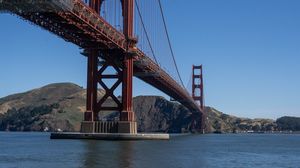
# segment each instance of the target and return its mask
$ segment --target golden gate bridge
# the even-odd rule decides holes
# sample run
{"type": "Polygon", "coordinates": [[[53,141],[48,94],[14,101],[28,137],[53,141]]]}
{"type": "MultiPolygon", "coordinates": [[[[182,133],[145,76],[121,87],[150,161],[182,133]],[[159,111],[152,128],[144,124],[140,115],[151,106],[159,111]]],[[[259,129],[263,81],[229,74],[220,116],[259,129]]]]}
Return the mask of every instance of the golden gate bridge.
{"type": "Polygon", "coordinates": [[[84,120],[81,125],[81,132],[86,133],[128,133],[133,134],[137,133],[137,126],[132,104],[132,78],[134,76],[162,91],[189,109],[194,116],[193,129],[202,132],[205,128],[204,100],[202,66],[193,66],[192,70],[190,89],[185,88],[178,69],[167,28],[162,5],[160,0],[0,0],[0,10],[3,12],[8,12],[17,16],[27,21],[52,33],[68,42],[75,44],[83,50],[82,54],[86,56],[88,60],[87,71],[87,94],[86,111],[84,114],[84,120]],[[100,111],[116,111],[120,112],[119,121],[100,121],[98,116],[100,111]],[[105,93],[103,97],[96,95],[99,88],[105,89],[105,93]],[[122,93],[121,99],[115,95],[116,89],[121,87],[122,93]],[[109,99],[114,101],[113,105],[104,103],[109,99]],[[108,87],[107,80],[115,81],[112,85],[108,87]],[[114,73],[107,73],[108,68],[113,69],[114,73]]]}

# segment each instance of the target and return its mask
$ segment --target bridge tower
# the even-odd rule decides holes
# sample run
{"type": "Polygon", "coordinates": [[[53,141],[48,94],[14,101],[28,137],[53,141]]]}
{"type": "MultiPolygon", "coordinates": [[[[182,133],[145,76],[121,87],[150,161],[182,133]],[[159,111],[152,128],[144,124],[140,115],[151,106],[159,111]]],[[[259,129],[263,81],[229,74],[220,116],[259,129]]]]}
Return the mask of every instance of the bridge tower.
{"type": "Polygon", "coordinates": [[[200,109],[204,110],[204,102],[203,85],[203,74],[202,65],[198,66],[193,65],[192,73],[193,71],[192,78],[192,96],[195,101],[199,104],[200,109]]]}
{"type": "MultiPolygon", "coordinates": [[[[133,62],[137,40],[133,36],[134,0],[120,0],[122,5],[123,25],[123,33],[126,38],[126,52],[116,49],[100,48],[86,48],[84,52],[85,52],[88,58],[87,83],[87,92],[86,111],[84,115],[84,120],[81,124],[81,132],[90,133],[92,132],[97,133],[129,133],[133,134],[137,133],[137,126],[134,111],[133,113],[132,96],[133,62]],[[98,115],[100,111],[119,111],[120,114],[119,121],[100,121],[98,115]],[[114,91],[122,84],[122,101],[114,95],[114,91]],[[99,100],[98,91],[98,84],[103,88],[105,92],[103,97],[99,100]],[[110,89],[104,81],[108,79],[114,79],[115,82],[110,89]],[[109,67],[112,67],[117,72],[114,74],[105,74],[105,70],[109,67]],[[109,99],[113,101],[115,105],[105,105],[105,102],[109,99]],[[119,60],[118,65],[114,62],[115,59],[119,60]]],[[[104,0],[90,0],[89,6],[100,15],[101,5],[104,0]]]]}
{"type": "MultiPolygon", "coordinates": [[[[202,65],[196,66],[197,65],[193,65],[192,72],[192,97],[197,104],[198,104],[201,111],[202,111],[201,120],[199,123],[202,125],[196,124],[198,122],[194,121],[193,129],[204,132],[205,126],[205,122],[206,118],[204,108],[204,91],[203,74],[203,70],[202,65]]],[[[196,117],[192,118],[195,119],[195,118],[196,117]]]]}

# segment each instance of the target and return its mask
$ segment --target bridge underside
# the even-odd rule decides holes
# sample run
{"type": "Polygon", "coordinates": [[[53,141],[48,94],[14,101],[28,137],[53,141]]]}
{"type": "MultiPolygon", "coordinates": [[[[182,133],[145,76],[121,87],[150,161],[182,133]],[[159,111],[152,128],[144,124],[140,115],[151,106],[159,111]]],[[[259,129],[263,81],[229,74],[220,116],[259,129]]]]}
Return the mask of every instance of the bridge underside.
{"type": "MultiPolygon", "coordinates": [[[[198,113],[203,114],[203,111],[186,90],[180,85],[167,73],[157,64],[139,49],[130,47],[127,36],[117,30],[108,23],[96,12],[80,0],[52,0],[31,2],[24,0],[21,4],[18,0],[14,3],[9,0],[3,0],[0,5],[0,10],[9,12],[17,15],[33,24],[43,28],[67,41],[75,44],[87,51],[94,51],[99,53],[93,59],[88,53],[87,55],[89,60],[92,59],[96,61],[98,57],[104,60],[119,69],[121,76],[111,76],[121,80],[125,86],[128,83],[124,83],[124,75],[123,71],[127,66],[124,62],[127,58],[128,54],[132,60],[133,71],[133,75],[160,90],[173,98],[185,106],[193,113],[198,113]]],[[[96,111],[103,110],[116,110],[120,111],[124,110],[124,101],[119,104],[118,105],[117,109],[101,109],[99,102],[95,102],[95,97],[91,97],[88,101],[94,102],[94,107],[89,107],[89,102],[87,104],[87,112],[97,108],[96,111]]],[[[86,121],[95,120],[95,116],[91,117],[91,115],[87,113],[86,116],[86,121]]],[[[114,97],[110,90],[106,89],[106,93],[117,102],[116,97],[114,97]]],[[[134,116],[127,115],[127,121],[133,121],[134,116]]],[[[90,94],[96,94],[95,86],[90,94]]],[[[95,85],[95,80],[89,85],[95,85]]],[[[95,62],[91,63],[94,64],[98,64],[95,62]]],[[[90,71],[95,71],[95,67],[94,69],[90,71]]]]}

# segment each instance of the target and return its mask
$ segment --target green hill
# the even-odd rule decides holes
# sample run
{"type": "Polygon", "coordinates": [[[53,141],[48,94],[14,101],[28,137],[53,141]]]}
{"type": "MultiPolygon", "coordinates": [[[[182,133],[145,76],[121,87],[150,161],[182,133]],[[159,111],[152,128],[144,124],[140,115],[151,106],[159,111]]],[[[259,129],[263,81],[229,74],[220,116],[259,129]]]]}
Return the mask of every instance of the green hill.
{"type": "MultiPolygon", "coordinates": [[[[83,119],[83,113],[85,110],[85,104],[86,90],[72,83],[59,83],[52,84],[23,93],[11,95],[0,99],[0,130],[5,131],[42,131],[47,127],[51,132],[59,129],[66,131],[79,131],[80,127],[80,123],[83,119]]],[[[176,102],[171,102],[162,97],[156,96],[139,96],[134,98],[133,102],[138,124],[138,128],[140,132],[184,132],[191,131],[192,117],[199,117],[191,112],[183,106],[176,102]]],[[[211,107],[206,107],[205,110],[208,118],[206,127],[208,132],[234,132],[257,131],[295,130],[299,130],[299,125],[294,127],[287,124],[291,121],[299,124],[299,120],[293,120],[289,118],[278,119],[277,121],[266,119],[254,119],[240,118],[225,114],[211,107]]],[[[100,115],[101,118],[111,120],[118,117],[118,113],[114,112],[107,112],[100,115]]],[[[103,97],[103,91],[99,90],[98,95],[103,97]]],[[[113,102],[107,101],[108,105],[113,102]]]]}

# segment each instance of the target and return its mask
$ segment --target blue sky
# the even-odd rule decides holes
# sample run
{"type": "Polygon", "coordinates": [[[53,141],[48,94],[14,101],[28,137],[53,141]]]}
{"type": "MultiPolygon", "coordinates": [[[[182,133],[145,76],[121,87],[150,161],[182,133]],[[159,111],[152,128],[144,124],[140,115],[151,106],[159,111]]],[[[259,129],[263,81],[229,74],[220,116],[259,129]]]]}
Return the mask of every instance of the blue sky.
{"type": "MultiPolygon", "coordinates": [[[[226,113],[243,117],[258,118],[275,118],[285,115],[300,116],[300,79],[299,75],[300,69],[300,1],[296,0],[212,0],[208,1],[200,0],[162,0],[164,7],[169,31],[176,57],[179,64],[179,69],[184,81],[188,82],[192,64],[203,64],[204,69],[206,105],[212,106],[226,113]]],[[[8,14],[0,14],[0,80],[0,97],[24,91],[55,82],[73,82],[81,86],[86,86],[86,58],[80,55],[80,49],[76,46],[60,39],[54,35],[8,14]]],[[[140,81],[134,80],[134,95],[154,95],[152,94],[163,95],[164,94],[140,81]]]]}

